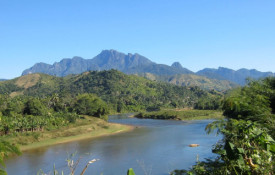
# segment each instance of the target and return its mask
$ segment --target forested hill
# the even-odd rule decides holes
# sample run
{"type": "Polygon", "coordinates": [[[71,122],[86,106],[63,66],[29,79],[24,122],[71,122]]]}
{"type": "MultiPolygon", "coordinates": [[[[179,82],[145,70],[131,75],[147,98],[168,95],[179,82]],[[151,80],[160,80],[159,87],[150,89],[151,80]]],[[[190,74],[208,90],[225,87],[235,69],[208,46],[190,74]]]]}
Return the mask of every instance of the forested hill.
{"type": "Polygon", "coordinates": [[[173,75],[159,76],[154,74],[148,73],[141,73],[137,75],[147,78],[147,79],[151,80],[156,80],[170,83],[175,85],[184,86],[197,86],[204,90],[210,90],[214,89],[220,92],[224,92],[230,89],[236,88],[238,85],[229,81],[225,80],[221,80],[208,78],[204,76],[200,76],[193,74],[179,74],[173,75]]]}
{"type": "Polygon", "coordinates": [[[217,107],[220,97],[220,95],[214,91],[210,92],[204,91],[197,87],[183,87],[161,82],[152,81],[144,78],[133,75],[127,75],[121,72],[114,70],[107,71],[96,71],[86,72],[82,74],[63,77],[58,77],[42,74],[33,74],[27,75],[11,80],[5,81],[0,83],[0,94],[8,94],[11,96],[25,95],[43,98],[57,94],[64,97],[69,96],[74,96],[85,93],[91,93],[95,94],[108,103],[111,108],[120,112],[124,110],[131,111],[137,111],[143,109],[163,107],[202,107],[206,106],[212,108],[217,107]]]}

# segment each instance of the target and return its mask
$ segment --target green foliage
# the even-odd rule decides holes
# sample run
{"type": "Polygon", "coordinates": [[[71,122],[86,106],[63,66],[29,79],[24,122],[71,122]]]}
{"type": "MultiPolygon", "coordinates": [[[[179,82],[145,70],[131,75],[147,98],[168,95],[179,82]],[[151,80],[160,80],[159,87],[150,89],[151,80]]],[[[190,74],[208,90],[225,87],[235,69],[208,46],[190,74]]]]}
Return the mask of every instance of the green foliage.
{"type": "Polygon", "coordinates": [[[218,132],[224,135],[224,139],[216,144],[213,150],[213,152],[219,155],[215,160],[207,159],[206,161],[200,162],[193,166],[191,170],[176,170],[171,173],[177,175],[193,174],[197,175],[216,174],[234,175],[241,174],[270,174],[274,173],[274,169],[275,142],[269,134],[258,124],[254,122],[241,120],[231,119],[227,121],[218,121],[208,125],[206,129],[208,132],[218,129],[218,132]]]}
{"type": "Polygon", "coordinates": [[[116,110],[118,112],[134,111],[145,110],[149,106],[155,105],[155,104],[163,106],[172,106],[173,102],[183,106],[184,104],[183,98],[188,95],[192,96],[196,96],[189,90],[183,88],[162,83],[153,82],[140,77],[134,76],[135,75],[130,76],[114,70],[109,71],[95,72],[91,72],[84,76],[80,76],[76,82],[72,85],[72,89],[77,92],[86,93],[93,93],[100,97],[109,104],[111,108],[116,110]]]}
{"type": "Polygon", "coordinates": [[[20,91],[24,89],[20,87],[19,87],[13,83],[15,82],[13,81],[4,81],[6,82],[1,82],[0,85],[0,94],[9,94],[16,91],[20,91]]]}
{"type": "MultiPolygon", "coordinates": [[[[56,77],[40,74],[27,75],[13,80],[5,81],[6,85],[4,86],[10,86],[25,87],[18,90],[12,90],[2,93],[17,95],[22,94],[47,100],[43,102],[45,106],[52,109],[57,112],[66,110],[73,111],[73,103],[72,99],[80,94],[87,93],[94,94],[107,103],[110,110],[116,112],[125,112],[145,110],[151,110],[150,107],[180,108],[187,107],[196,107],[199,109],[216,109],[221,97],[219,94],[204,91],[197,87],[181,87],[166,83],[153,81],[133,75],[127,75],[115,70],[111,70],[107,71],[94,71],[88,72],[78,75],[73,75],[65,77],[56,77]]],[[[0,83],[0,87],[5,85],[0,83]]]]}
{"type": "Polygon", "coordinates": [[[77,119],[78,118],[80,117],[76,114],[72,113],[66,113],[65,115],[65,119],[70,123],[75,123],[77,119]]]}
{"type": "Polygon", "coordinates": [[[139,73],[138,75],[146,78],[152,80],[162,81],[181,86],[197,86],[202,89],[205,90],[213,90],[213,89],[220,92],[224,92],[230,89],[237,87],[237,84],[233,83],[229,81],[225,80],[212,79],[205,76],[201,76],[193,74],[186,74],[166,75],[159,75],[148,73],[139,73]]]}
{"type": "Polygon", "coordinates": [[[231,171],[235,170],[238,172],[252,172],[258,174],[267,174],[272,171],[274,165],[274,161],[272,164],[272,160],[274,160],[275,147],[275,143],[271,136],[267,132],[266,130],[262,129],[260,125],[254,122],[241,120],[237,120],[231,119],[226,123],[225,128],[221,128],[221,132],[225,137],[224,143],[221,145],[217,145],[213,151],[213,152],[221,155],[222,159],[225,163],[227,168],[231,171]]]}
{"type": "Polygon", "coordinates": [[[194,109],[205,110],[217,110],[221,108],[222,95],[221,94],[216,92],[217,91],[210,91],[210,94],[208,96],[204,97],[198,99],[197,103],[195,103],[194,108],[194,109]]]}
{"type": "Polygon", "coordinates": [[[173,113],[166,111],[162,111],[158,112],[154,112],[140,113],[139,113],[134,116],[138,118],[143,118],[158,119],[176,119],[177,117],[178,116],[174,113],[173,113]]]}
{"type": "Polygon", "coordinates": [[[1,96],[0,94],[0,111],[1,111],[3,115],[7,116],[11,116],[22,113],[24,107],[24,103],[22,99],[20,97],[10,98],[8,98],[10,97],[5,95],[1,96]]]}
{"type": "Polygon", "coordinates": [[[273,111],[275,110],[273,101],[275,97],[275,85],[274,87],[275,78],[268,78],[258,81],[250,81],[247,86],[236,90],[230,93],[230,96],[225,99],[223,105],[224,115],[230,118],[247,120],[256,121],[269,129],[269,132],[274,138],[275,134],[275,117],[273,111]]]}
{"type": "Polygon", "coordinates": [[[148,106],[146,109],[146,111],[150,112],[151,111],[159,111],[161,108],[159,104],[157,105],[148,106]]]}
{"type": "Polygon", "coordinates": [[[172,175],[226,175],[226,173],[223,168],[222,170],[221,168],[223,165],[224,164],[217,160],[206,159],[206,161],[202,162],[197,162],[197,164],[193,166],[190,170],[175,170],[170,173],[172,175]]]}
{"type": "Polygon", "coordinates": [[[43,131],[44,128],[48,129],[48,128],[52,129],[57,128],[61,126],[65,126],[69,124],[70,123],[75,123],[77,119],[81,118],[77,114],[71,113],[59,113],[61,112],[42,116],[24,115],[6,116],[2,116],[0,119],[1,119],[0,128],[0,135],[5,135],[20,132],[25,132],[29,131],[33,132],[38,131],[43,131]]]}
{"type": "Polygon", "coordinates": [[[102,115],[104,115],[108,114],[108,108],[106,103],[96,96],[92,94],[81,94],[76,97],[76,102],[74,106],[75,111],[79,114],[86,115],[94,116],[99,117],[102,115]]]}
{"type": "Polygon", "coordinates": [[[274,110],[273,101],[275,93],[275,85],[274,87],[275,78],[268,78],[258,81],[250,81],[247,86],[244,87],[231,92],[229,96],[225,99],[223,105],[224,113],[228,118],[228,120],[213,122],[206,127],[207,132],[217,131],[218,134],[223,134],[223,139],[215,145],[213,152],[219,155],[215,160],[207,160],[203,162],[199,162],[189,170],[178,170],[173,172],[173,174],[194,174],[198,175],[203,174],[225,174],[232,175],[243,174],[247,175],[270,174],[275,174],[275,163],[274,159],[275,157],[274,124],[275,120],[273,112],[274,110]]]}
{"type": "Polygon", "coordinates": [[[5,168],[4,158],[5,158],[10,154],[15,154],[20,155],[21,153],[18,147],[14,145],[13,145],[9,142],[5,141],[1,139],[0,142],[0,174],[3,175],[1,174],[6,174],[5,170],[2,168],[5,168]]]}
{"type": "MultiPolygon", "coordinates": [[[[24,88],[23,94],[29,96],[34,96],[38,97],[43,98],[50,96],[57,93],[61,93],[62,89],[64,89],[63,87],[67,85],[66,82],[64,82],[62,78],[57,77],[44,74],[38,74],[40,78],[39,79],[34,85],[25,89],[24,88]]],[[[31,73],[30,76],[32,75],[31,73]]]]}
{"type": "Polygon", "coordinates": [[[35,98],[31,98],[30,99],[29,98],[25,104],[25,105],[24,109],[23,114],[32,115],[39,116],[44,115],[46,111],[44,110],[46,110],[44,105],[43,105],[39,99],[35,98]]]}
{"type": "Polygon", "coordinates": [[[135,175],[134,171],[131,167],[129,170],[128,168],[127,175],[135,175]]]}
{"type": "Polygon", "coordinates": [[[78,110],[80,114],[94,115],[95,116],[101,117],[107,120],[103,115],[106,115],[108,112],[108,108],[106,103],[99,98],[94,95],[90,94],[86,94],[80,95],[75,98],[71,96],[64,97],[58,94],[53,94],[52,96],[45,98],[32,97],[24,96],[10,97],[6,95],[0,95],[0,135],[5,135],[12,134],[20,132],[28,132],[43,131],[43,129],[51,130],[52,129],[67,125],[71,123],[75,123],[77,119],[81,119],[75,112],[75,110],[78,110]],[[80,109],[81,105],[83,105],[88,109],[86,110],[80,109]],[[82,103],[81,100],[85,102],[88,98],[88,103],[82,103]]]}
{"type": "Polygon", "coordinates": [[[161,111],[143,112],[139,113],[135,115],[135,117],[140,118],[160,119],[176,119],[180,120],[199,119],[206,119],[223,118],[222,114],[220,111],[208,110],[167,110],[159,110],[161,111]]]}
{"type": "MultiPolygon", "coordinates": [[[[263,115],[267,115],[270,114],[272,105],[270,100],[274,97],[275,93],[275,88],[271,86],[270,85],[271,78],[270,78],[259,81],[250,81],[247,86],[246,86],[231,93],[229,97],[224,101],[223,110],[224,108],[224,114],[230,118],[235,118],[237,117],[243,119],[252,119],[259,120],[263,115]],[[250,117],[253,116],[253,118],[250,117]],[[254,118],[257,117],[256,119],[254,118]]],[[[275,81],[275,78],[272,80],[275,81]]]]}

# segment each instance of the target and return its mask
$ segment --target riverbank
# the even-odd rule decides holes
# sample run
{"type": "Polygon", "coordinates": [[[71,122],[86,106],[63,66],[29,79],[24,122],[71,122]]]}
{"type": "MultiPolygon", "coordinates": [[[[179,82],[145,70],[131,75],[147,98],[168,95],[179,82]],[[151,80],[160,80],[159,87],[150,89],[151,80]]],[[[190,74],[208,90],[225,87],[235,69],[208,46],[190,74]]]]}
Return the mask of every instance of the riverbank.
{"type": "Polygon", "coordinates": [[[136,174],[144,174],[144,169],[140,166],[145,165],[145,170],[152,174],[169,174],[168,172],[178,168],[177,167],[187,168],[195,164],[199,153],[200,161],[205,158],[215,156],[211,151],[212,145],[222,138],[221,136],[217,137],[205,134],[204,127],[212,121],[205,120],[193,122],[186,122],[167,120],[142,120],[135,118],[126,119],[126,115],[110,117],[110,121],[132,125],[139,128],[133,130],[133,131],[106,137],[102,137],[99,139],[87,139],[80,142],[71,142],[48,147],[43,147],[36,149],[23,152],[22,156],[17,156],[11,157],[6,161],[8,174],[18,174],[23,175],[36,174],[41,169],[48,174],[53,171],[53,163],[60,171],[64,170],[66,173],[66,169],[67,162],[64,161],[71,155],[67,155],[77,151],[78,155],[74,158],[75,162],[81,157],[81,162],[85,164],[78,168],[82,168],[87,162],[93,159],[100,159],[99,161],[90,165],[85,174],[126,174],[128,167],[133,167],[136,174]],[[190,148],[188,145],[193,143],[200,144],[200,146],[195,148],[190,148]],[[167,161],[158,161],[163,159],[167,161]]]}
{"type": "Polygon", "coordinates": [[[93,138],[110,135],[123,132],[131,131],[135,127],[131,126],[118,124],[110,123],[98,118],[85,116],[85,119],[80,119],[74,124],[56,129],[48,131],[41,131],[33,132],[19,133],[15,135],[6,137],[6,139],[13,143],[18,145],[21,151],[24,151],[41,147],[49,146],[57,144],[65,143],[79,140],[93,138]]]}
{"type": "Polygon", "coordinates": [[[156,111],[150,112],[145,112],[136,114],[135,117],[140,118],[156,119],[173,120],[196,120],[215,119],[223,119],[224,117],[222,113],[222,111],[212,110],[202,110],[182,109],[174,109],[176,110],[171,109],[167,109],[165,110],[156,111]]]}

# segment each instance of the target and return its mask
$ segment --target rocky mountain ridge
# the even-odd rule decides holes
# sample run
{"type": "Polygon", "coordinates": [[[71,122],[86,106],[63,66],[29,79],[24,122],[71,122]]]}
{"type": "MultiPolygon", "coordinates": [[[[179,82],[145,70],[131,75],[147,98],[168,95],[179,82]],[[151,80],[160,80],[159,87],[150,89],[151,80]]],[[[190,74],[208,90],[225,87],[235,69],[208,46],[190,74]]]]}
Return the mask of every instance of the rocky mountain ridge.
{"type": "MultiPolygon", "coordinates": [[[[190,74],[199,76],[203,76],[210,79],[221,80],[226,80],[240,85],[244,85],[247,78],[257,79],[266,77],[271,76],[275,76],[275,74],[271,72],[261,72],[254,69],[251,70],[247,69],[240,69],[236,71],[235,70],[222,67],[215,69],[206,68],[197,72],[193,72],[184,67],[178,62],[174,62],[171,66],[163,64],[158,64],[143,56],[137,53],[133,54],[130,53],[126,54],[119,52],[115,50],[104,50],[99,54],[91,59],[85,59],[81,57],[66,58],[61,60],[60,62],[56,62],[52,65],[44,63],[38,63],[30,68],[23,71],[22,75],[25,75],[33,73],[43,73],[62,77],[71,74],[79,74],[88,71],[97,71],[114,69],[118,70],[127,74],[142,74],[147,73],[152,74],[158,76],[172,76],[184,74],[190,74]]],[[[180,79],[183,80],[182,76],[180,79]]],[[[198,79],[197,77],[194,79],[198,79]]],[[[176,80],[172,81],[175,82],[176,80]]]]}

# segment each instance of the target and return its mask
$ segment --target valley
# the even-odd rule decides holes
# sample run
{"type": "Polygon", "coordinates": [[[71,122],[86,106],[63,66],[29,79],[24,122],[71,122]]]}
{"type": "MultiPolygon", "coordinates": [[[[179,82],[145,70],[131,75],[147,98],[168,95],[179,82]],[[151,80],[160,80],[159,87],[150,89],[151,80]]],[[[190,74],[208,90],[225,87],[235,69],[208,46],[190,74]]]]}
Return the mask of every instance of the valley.
{"type": "Polygon", "coordinates": [[[157,0],[143,1],[79,1],[57,0],[37,1],[1,0],[0,5],[0,57],[1,61],[0,74],[0,175],[236,175],[275,175],[275,19],[275,0],[255,1],[161,1],[157,0]]]}
{"type": "MultiPolygon", "coordinates": [[[[183,86],[179,85],[177,81],[169,77],[170,83],[163,81],[155,81],[152,74],[144,74],[152,78],[150,79],[135,75],[130,75],[113,69],[101,71],[90,71],[79,74],[72,74],[62,77],[38,73],[30,74],[13,79],[0,82],[0,131],[2,143],[10,143],[12,149],[8,149],[5,157],[11,153],[18,153],[19,150],[23,151],[23,156],[33,152],[38,155],[37,151],[44,150],[61,149],[68,146],[84,142],[95,142],[99,140],[105,140],[101,147],[105,147],[106,142],[113,145],[114,138],[119,138],[120,142],[128,142],[128,135],[132,139],[145,137],[144,132],[150,137],[158,138],[158,142],[148,142],[143,140],[138,145],[142,147],[161,149],[171,149],[169,144],[165,147],[158,147],[162,144],[166,145],[163,136],[168,137],[172,135],[171,130],[179,136],[173,140],[167,139],[175,146],[180,140],[185,139],[184,145],[177,151],[187,150],[188,145],[195,142],[208,150],[217,142],[217,138],[205,134],[204,129],[209,130],[229,124],[236,118],[242,122],[246,122],[237,117],[247,117],[251,120],[261,123],[274,122],[274,114],[269,111],[274,108],[274,78],[270,77],[256,81],[251,80],[247,86],[241,87],[236,86],[232,91],[223,89],[219,91],[207,88],[202,89],[198,86],[189,84],[182,75],[180,80],[187,84],[183,86]],[[128,115],[116,115],[114,120],[110,114],[133,113],[128,115]],[[191,127],[188,131],[181,133],[181,130],[191,127]],[[186,141],[187,135],[193,136],[186,141]],[[262,90],[265,86],[268,93],[262,90]],[[256,98],[252,96],[259,93],[256,98]],[[222,122],[216,126],[216,122],[222,122]],[[131,119],[130,115],[136,117],[131,119]],[[199,138],[195,139],[196,134],[199,138]],[[258,117],[263,115],[267,117],[258,117]],[[207,143],[206,147],[202,146],[207,143]]],[[[195,161],[182,160],[180,155],[177,159],[178,163],[174,162],[170,169],[170,173],[186,172],[181,169],[196,163],[195,161]],[[176,166],[183,161],[187,164],[176,166]]],[[[267,124],[269,132],[264,133],[270,140],[270,150],[273,154],[275,143],[272,138],[274,128],[272,124],[267,124]]],[[[99,159],[105,159],[104,163],[111,167],[105,156],[100,154],[101,150],[85,147],[84,151],[95,152],[99,159]]],[[[15,157],[7,161],[7,172],[17,173],[11,169],[12,163],[22,160],[15,157]]],[[[100,166],[95,165],[96,169],[92,168],[88,172],[112,174],[105,168],[101,170],[100,166]]],[[[121,164],[123,168],[132,165],[137,172],[141,172],[140,163],[135,164],[132,159],[129,164],[121,164]]],[[[210,152],[206,154],[198,150],[194,150],[192,156],[198,155],[204,158],[214,155],[210,152]]],[[[55,163],[51,155],[47,153],[39,158],[55,163]]],[[[165,170],[154,164],[155,160],[151,160],[153,167],[159,169],[156,173],[164,173],[165,170]]],[[[18,169],[23,168],[25,173],[39,173],[38,169],[29,170],[19,166],[18,169]]],[[[57,164],[59,172],[66,169],[60,159],[57,164]]],[[[145,160],[147,156],[139,153],[140,157],[136,155],[135,159],[145,160]]],[[[128,158],[129,154],[120,154],[122,161],[128,158]]],[[[52,167],[44,167],[46,172],[52,172],[52,167]]],[[[196,75],[189,74],[189,78],[197,78],[196,75]]],[[[166,154],[161,157],[174,159],[166,154]]],[[[42,166],[43,162],[38,162],[37,166],[42,166]]],[[[174,150],[170,156],[176,155],[174,150]]],[[[206,161],[206,166],[212,165],[206,161]]],[[[65,157],[64,151],[60,156],[65,157]]],[[[31,163],[36,159],[29,159],[31,163]]],[[[70,147],[69,151],[74,152],[70,147]]],[[[227,164],[223,165],[227,168],[227,164]]],[[[155,153],[151,152],[156,157],[155,153]]]]}

